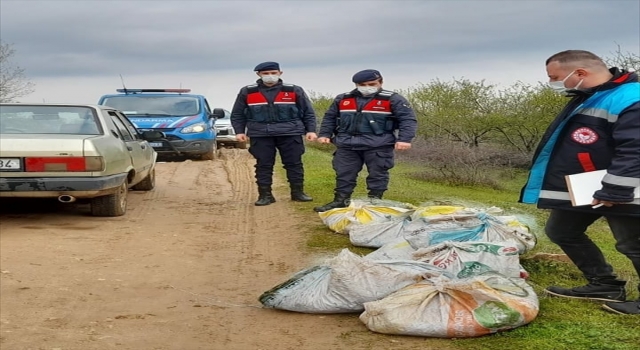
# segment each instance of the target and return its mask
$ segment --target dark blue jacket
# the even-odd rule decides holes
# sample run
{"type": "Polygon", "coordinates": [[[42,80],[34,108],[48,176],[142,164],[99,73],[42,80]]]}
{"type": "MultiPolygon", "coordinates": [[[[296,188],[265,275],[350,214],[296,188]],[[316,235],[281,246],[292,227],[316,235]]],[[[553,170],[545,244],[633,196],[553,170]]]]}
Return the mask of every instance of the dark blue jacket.
{"type": "Polygon", "coordinates": [[[307,133],[316,131],[316,118],[312,105],[302,87],[286,84],[292,88],[296,98],[295,104],[290,107],[290,112],[296,115],[292,118],[283,119],[275,117],[267,118],[255,118],[256,108],[250,109],[247,99],[250,90],[256,85],[259,92],[266,98],[267,104],[262,108],[257,109],[260,114],[269,115],[282,115],[283,106],[273,105],[277,95],[283,90],[283,85],[282,80],[277,84],[269,88],[263,84],[260,78],[255,85],[251,85],[243,87],[238,94],[231,113],[231,122],[236,134],[245,134],[250,137],[260,137],[283,136],[303,135],[307,133]]]}
{"type": "Polygon", "coordinates": [[[640,186],[640,84],[635,73],[622,72],[613,67],[612,72],[614,76],[609,82],[585,91],[576,91],[566,106],[551,124],[543,136],[534,156],[528,180],[521,193],[520,202],[527,203],[536,203],[539,208],[549,209],[556,208],[595,213],[640,216],[640,200],[633,198],[633,188],[640,186]],[[629,203],[594,209],[589,206],[572,207],[565,179],[566,175],[602,169],[606,169],[607,173],[602,182],[602,189],[595,192],[592,197],[600,200],[629,203]]]}
{"type": "MultiPolygon", "coordinates": [[[[386,90],[382,90],[376,94],[364,96],[356,89],[350,92],[338,95],[323,117],[319,137],[331,138],[336,147],[342,147],[354,149],[365,149],[392,146],[397,142],[403,142],[410,143],[417,133],[417,120],[415,114],[408,101],[400,95],[386,90]],[[384,132],[364,132],[351,128],[354,113],[358,112],[347,112],[347,117],[345,121],[341,121],[341,102],[354,99],[359,112],[374,99],[379,99],[383,96],[389,96],[390,113],[386,118],[391,122],[385,124],[384,132]]],[[[342,113],[346,114],[343,106],[342,113]]]]}

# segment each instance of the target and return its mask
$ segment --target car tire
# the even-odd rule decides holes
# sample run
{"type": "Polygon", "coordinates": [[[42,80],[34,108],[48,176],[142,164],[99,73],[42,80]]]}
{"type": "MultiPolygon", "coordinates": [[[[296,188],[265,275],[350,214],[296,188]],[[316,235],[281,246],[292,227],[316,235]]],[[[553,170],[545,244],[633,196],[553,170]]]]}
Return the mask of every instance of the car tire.
{"type": "Polygon", "coordinates": [[[202,154],[200,157],[201,160],[213,160],[217,159],[217,151],[218,151],[216,142],[214,142],[209,152],[202,154]]]}
{"type": "Polygon", "coordinates": [[[91,212],[93,216],[112,217],[121,216],[126,213],[127,203],[128,183],[125,181],[117,190],[115,193],[106,196],[96,197],[91,200],[91,212]]]}
{"type": "Polygon", "coordinates": [[[235,148],[242,149],[247,149],[247,142],[245,141],[243,142],[239,142],[235,144],[235,148]]]}
{"type": "Polygon", "coordinates": [[[142,191],[149,191],[154,189],[155,187],[155,182],[156,178],[155,173],[155,166],[144,179],[137,184],[132,187],[133,190],[142,191]]]}

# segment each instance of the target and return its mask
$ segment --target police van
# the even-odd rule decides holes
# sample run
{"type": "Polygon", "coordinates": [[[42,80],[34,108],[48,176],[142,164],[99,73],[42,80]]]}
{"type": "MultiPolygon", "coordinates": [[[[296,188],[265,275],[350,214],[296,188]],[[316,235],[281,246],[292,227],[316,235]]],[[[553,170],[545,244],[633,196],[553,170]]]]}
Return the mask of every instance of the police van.
{"type": "Polygon", "coordinates": [[[105,95],[100,98],[98,104],[108,106],[122,111],[140,131],[159,131],[164,133],[165,138],[149,143],[161,155],[177,155],[195,159],[210,160],[216,159],[217,149],[215,119],[224,117],[224,110],[219,108],[211,109],[205,97],[197,94],[189,94],[191,89],[130,89],[125,88],[115,90],[119,93],[105,95]]]}

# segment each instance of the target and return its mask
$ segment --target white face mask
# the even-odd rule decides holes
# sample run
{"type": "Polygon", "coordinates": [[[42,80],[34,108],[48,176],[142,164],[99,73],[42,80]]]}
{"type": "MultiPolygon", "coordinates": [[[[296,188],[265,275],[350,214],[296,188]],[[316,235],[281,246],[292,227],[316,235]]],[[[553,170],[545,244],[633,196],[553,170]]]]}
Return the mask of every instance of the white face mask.
{"type": "Polygon", "coordinates": [[[274,75],[268,74],[270,75],[262,75],[260,76],[263,82],[269,84],[276,83],[279,81],[280,77],[280,75],[274,75]]]}
{"type": "Polygon", "coordinates": [[[379,88],[378,87],[370,86],[357,86],[357,90],[363,95],[369,95],[377,93],[379,90],[379,88]]]}
{"type": "Polygon", "coordinates": [[[575,70],[562,80],[560,81],[547,82],[548,86],[556,92],[561,93],[566,93],[567,91],[568,90],[577,90],[580,86],[584,80],[580,80],[580,81],[574,88],[570,89],[567,88],[565,85],[566,80],[572,76],[575,72],[575,70]]]}

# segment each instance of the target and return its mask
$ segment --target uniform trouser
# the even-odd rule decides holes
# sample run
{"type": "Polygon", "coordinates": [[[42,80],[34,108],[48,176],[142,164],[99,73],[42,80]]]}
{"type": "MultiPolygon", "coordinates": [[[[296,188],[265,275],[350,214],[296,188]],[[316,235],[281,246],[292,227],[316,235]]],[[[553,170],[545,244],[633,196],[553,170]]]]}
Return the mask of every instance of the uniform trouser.
{"type": "MultiPolygon", "coordinates": [[[[550,216],[546,224],[545,231],[550,240],[559,246],[581,271],[587,279],[594,278],[610,278],[615,277],[612,266],[606,261],[601,250],[595,244],[585,233],[588,227],[603,215],[556,209],[551,211],[550,216]]],[[[616,249],[630,259],[636,271],[640,277],[640,217],[606,215],[605,217],[616,241],[616,249]]]]}
{"type": "Polygon", "coordinates": [[[354,150],[347,148],[338,148],[334,153],[332,164],[336,174],[336,185],[335,192],[350,195],[352,194],[357,184],[358,173],[362,170],[363,164],[367,166],[368,174],[366,179],[367,189],[370,191],[379,191],[383,192],[387,190],[389,181],[389,171],[394,165],[394,146],[378,148],[364,150],[354,150]]]}
{"type": "Polygon", "coordinates": [[[305,151],[302,135],[294,135],[292,136],[254,137],[250,138],[250,145],[249,152],[253,155],[256,160],[255,171],[256,182],[258,186],[271,186],[276,156],[276,150],[279,152],[281,160],[286,171],[286,175],[289,183],[297,183],[302,184],[304,180],[304,173],[302,161],[302,156],[305,151]]]}

